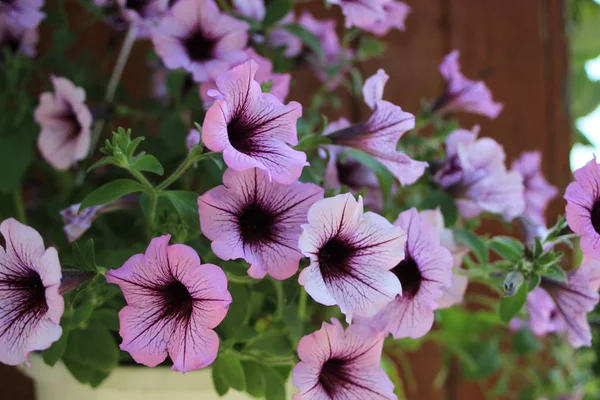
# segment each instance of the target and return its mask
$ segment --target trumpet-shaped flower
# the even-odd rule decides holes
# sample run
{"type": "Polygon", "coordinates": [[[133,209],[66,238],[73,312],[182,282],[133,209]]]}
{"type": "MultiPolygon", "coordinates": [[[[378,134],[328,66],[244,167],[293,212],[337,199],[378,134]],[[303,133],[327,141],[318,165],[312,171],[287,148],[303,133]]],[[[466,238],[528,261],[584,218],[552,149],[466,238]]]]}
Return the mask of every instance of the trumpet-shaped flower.
{"type": "Polygon", "coordinates": [[[119,313],[120,325],[120,334],[123,339],[121,349],[130,353],[136,362],[152,367],[162,363],[169,354],[173,362],[173,370],[186,372],[206,367],[214,361],[218,353],[219,339],[214,329],[225,317],[232,298],[227,289],[227,277],[220,267],[210,264],[201,264],[198,255],[191,247],[179,244],[168,246],[170,235],[153,238],[144,254],[135,254],[120,268],[106,272],[106,281],[119,285],[125,297],[127,304],[119,313]]]}
{"type": "Polygon", "coordinates": [[[362,197],[358,201],[348,193],[319,201],[312,206],[308,213],[308,224],[303,225],[303,231],[299,241],[300,249],[304,255],[310,258],[310,265],[300,273],[299,282],[316,302],[326,305],[338,305],[350,323],[354,315],[368,317],[372,316],[402,292],[401,283],[390,270],[401,261],[404,256],[403,248],[405,240],[402,230],[394,226],[381,216],[371,212],[364,213],[362,197]]]}
{"type": "Polygon", "coordinates": [[[210,190],[198,199],[201,231],[212,241],[212,249],[217,256],[225,260],[242,258],[251,264],[248,274],[258,279],[268,274],[276,279],[287,279],[296,273],[302,254],[298,248],[298,242],[301,232],[301,224],[306,223],[308,210],[317,201],[323,198],[323,189],[313,184],[296,182],[290,185],[283,185],[270,181],[266,172],[256,169],[237,172],[228,168],[223,176],[223,185],[210,190]]]}
{"type": "Polygon", "coordinates": [[[56,250],[52,248],[45,249],[42,237],[33,229],[13,219],[7,219],[0,224],[0,231],[6,243],[5,248],[0,245],[0,362],[10,365],[26,363],[30,352],[46,349],[61,336],[62,330],[59,324],[64,310],[64,303],[59,291],[61,276],[61,268],[56,250]]]}

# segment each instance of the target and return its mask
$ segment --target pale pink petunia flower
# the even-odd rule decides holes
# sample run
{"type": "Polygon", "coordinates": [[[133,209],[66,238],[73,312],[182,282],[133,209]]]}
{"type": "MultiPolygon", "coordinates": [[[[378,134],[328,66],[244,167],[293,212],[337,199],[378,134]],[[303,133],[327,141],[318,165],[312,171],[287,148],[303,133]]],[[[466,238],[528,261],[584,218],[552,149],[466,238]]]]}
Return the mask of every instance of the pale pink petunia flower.
{"type": "Polygon", "coordinates": [[[19,27],[27,29],[37,28],[42,20],[45,18],[45,14],[41,10],[44,4],[44,0],[9,0],[9,1],[0,1],[0,18],[6,18],[7,22],[16,27],[19,27]]]}
{"type": "MultiPolygon", "coordinates": [[[[291,77],[290,73],[277,73],[273,72],[273,66],[271,61],[267,58],[261,56],[253,48],[249,48],[245,51],[249,59],[253,60],[257,63],[258,68],[254,79],[259,83],[263,89],[268,88],[267,92],[273,95],[282,102],[285,101],[289,92],[291,77]]],[[[218,89],[214,81],[200,83],[200,94],[205,107],[209,107],[213,103],[215,99],[207,94],[209,91],[218,89]]]]}
{"type": "Polygon", "coordinates": [[[390,2],[392,0],[326,0],[328,4],[334,4],[340,6],[345,18],[345,24],[346,28],[357,27],[367,30],[377,23],[382,23],[386,18],[386,11],[384,7],[385,4],[390,2]]]}
{"type": "Polygon", "coordinates": [[[564,197],[567,202],[566,209],[566,218],[570,228],[574,232],[581,235],[580,242],[580,247],[584,254],[591,258],[600,259],[600,168],[595,157],[583,167],[574,172],[575,181],[570,183],[567,188],[564,197]]]}
{"type": "Polygon", "coordinates": [[[411,9],[406,3],[394,0],[388,0],[383,3],[383,8],[385,15],[383,19],[369,26],[364,26],[363,29],[378,36],[385,36],[393,29],[397,29],[401,31],[405,31],[405,22],[411,10],[411,9]]]}
{"type": "Polygon", "coordinates": [[[186,137],[186,146],[188,151],[191,151],[194,147],[200,143],[201,136],[199,131],[195,129],[191,129],[186,137]]]}
{"type": "Polygon", "coordinates": [[[271,47],[280,47],[284,48],[284,55],[289,58],[297,57],[302,52],[303,44],[302,39],[295,35],[285,28],[285,26],[295,22],[295,17],[292,11],[290,12],[279,21],[278,21],[276,25],[268,34],[266,41],[271,47]]]}
{"type": "Polygon", "coordinates": [[[558,312],[556,305],[548,293],[539,286],[528,294],[525,306],[528,313],[528,318],[524,319],[516,317],[510,321],[509,326],[512,330],[518,330],[527,327],[537,336],[542,337],[548,334],[560,332],[564,331],[565,327],[564,321],[558,312]]]}
{"type": "Polygon", "coordinates": [[[458,62],[459,52],[454,50],[444,58],[439,68],[440,72],[447,82],[446,90],[433,106],[432,111],[442,114],[449,112],[468,112],[482,115],[492,119],[495,119],[503,109],[502,103],[497,103],[493,101],[491,92],[484,82],[480,81],[472,81],[465,77],[460,70],[460,66],[458,62]]]}
{"type": "Polygon", "coordinates": [[[176,69],[183,68],[192,74],[194,81],[199,82],[214,80],[219,74],[248,59],[245,50],[248,39],[248,23],[237,19],[219,11],[218,7],[213,0],[179,0],[161,21],[158,27],[154,28],[152,32],[152,39],[157,53],[162,59],[166,67],[170,69],[176,69]]]}
{"type": "Polygon", "coordinates": [[[436,301],[440,309],[447,308],[463,302],[465,293],[468,286],[468,278],[464,275],[464,271],[461,267],[463,258],[469,251],[468,247],[460,243],[454,238],[454,234],[452,230],[445,227],[443,216],[439,208],[432,210],[425,210],[420,213],[422,217],[426,220],[437,230],[440,235],[441,245],[450,251],[453,259],[453,268],[452,283],[450,287],[443,288],[443,295],[436,301]]]}
{"type": "Polygon", "coordinates": [[[345,400],[350,399],[397,400],[394,390],[394,385],[381,367],[381,358],[383,349],[384,335],[367,326],[359,325],[351,325],[345,331],[339,321],[333,317],[331,324],[324,322],[321,329],[303,337],[298,343],[298,353],[300,361],[294,368],[292,372],[292,383],[300,390],[292,396],[292,400],[345,400]]]}
{"type": "Polygon", "coordinates": [[[228,168],[223,175],[223,185],[213,188],[198,198],[201,231],[212,241],[212,251],[223,260],[242,258],[251,264],[248,273],[252,278],[261,279],[267,274],[278,280],[287,279],[297,272],[302,254],[298,248],[298,240],[302,231],[301,225],[307,222],[307,213],[310,207],[324,196],[323,189],[314,184],[295,182],[290,185],[284,185],[269,181],[267,173],[258,169],[250,169],[240,173],[228,168]]]}
{"type": "Polygon", "coordinates": [[[59,324],[64,311],[64,303],[59,291],[61,276],[61,269],[57,251],[52,247],[45,249],[42,238],[36,230],[11,218],[0,223],[0,230],[5,242],[5,249],[0,245],[0,362],[10,365],[28,363],[28,357],[31,352],[46,349],[61,336],[62,330],[59,324]]]}
{"type": "Polygon", "coordinates": [[[413,183],[421,177],[429,164],[425,162],[413,160],[405,154],[396,150],[397,143],[403,135],[415,127],[415,119],[413,115],[404,111],[399,107],[382,99],[383,89],[388,78],[386,73],[381,68],[377,73],[366,80],[363,89],[363,94],[365,101],[373,111],[368,120],[328,134],[334,145],[351,147],[367,153],[375,158],[388,169],[399,181],[403,185],[408,185],[413,183]]]}
{"type": "Polygon", "coordinates": [[[506,220],[510,220],[521,215],[525,207],[525,201],[522,175],[515,171],[507,171],[504,161],[505,155],[503,147],[491,138],[476,138],[480,129],[476,126],[470,131],[460,129],[451,133],[446,140],[446,148],[447,156],[445,162],[435,175],[435,179],[437,183],[455,197],[458,210],[464,218],[472,218],[484,212],[489,212],[502,215],[506,220]]]}
{"type": "Polygon", "coordinates": [[[266,12],[265,0],[232,0],[233,5],[237,12],[242,15],[246,17],[257,21],[261,21],[264,19],[266,12]]]}
{"type": "Polygon", "coordinates": [[[123,339],[120,348],[130,354],[136,362],[153,367],[163,362],[168,354],[173,362],[172,369],[183,373],[209,366],[216,358],[219,346],[219,337],[213,329],[225,318],[232,299],[227,289],[227,278],[222,269],[213,264],[202,264],[195,250],[188,246],[179,244],[169,246],[170,234],[152,239],[145,253],[132,256],[120,269],[107,271],[106,276],[107,282],[119,285],[125,297],[127,304],[119,313],[120,325],[120,334],[123,339]]]}
{"type": "Polygon", "coordinates": [[[337,304],[349,323],[354,316],[371,317],[402,292],[401,284],[390,270],[403,259],[405,236],[402,230],[394,226],[381,216],[372,212],[363,213],[363,199],[359,196],[358,202],[351,194],[347,193],[322,200],[314,204],[308,212],[308,224],[303,225],[303,231],[299,241],[299,247],[303,254],[310,258],[310,265],[300,273],[299,282],[316,302],[329,306],[337,304]]]}
{"type": "Polygon", "coordinates": [[[21,53],[31,58],[37,54],[37,49],[36,49],[39,39],[39,32],[37,27],[31,28],[27,28],[7,21],[7,17],[0,15],[0,63],[1,65],[5,49],[9,49],[12,54],[21,53]]]}
{"type": "Polygon", "coordinates": [[[51,76],[54,92],[45,92],[40,95],[40,102],[34,113],[35,121],[41,126],[42,130],[38,138],[38,147],[43,157],[55,168],[59,170],[66,170],[87,156],[90,147],[92,116],[88,107],[85,103],[86,94],[83,89],[75,86],[72,82],[65,78],[51,76]]]}
{"type": "Polygon", "coordinates": [[[384,307],[376,316],[368,320],[361,320],[361,323],[369,324],[378,330],[391,333],[394,338],[402,338],[406,337],[417,338],[426,334],[432,327],[434,319],[434,310],[438,308],[437,300],[443,295],[444,288],[449,288],[452,283],[452,269],[453,259],[449,251],[440,244],[440,233],[422,217],[416,209],[412,208],[400,214],[395,224],[406,231],[406,242],[403,259],[391,271],[402,286],[402,295],[397,295],[395,299],[384,307]]]}
{"type": "MultiPolygon", "coordinates": [[[[323,186],[326,189],[340,190],[344,186],[349,188],[351,193],[356,194],[366,189],[364,196],[364,204],[370,211],[379,212],[383,209],[384,203],[383,194],[376,174],[366,166],[351,156],[345,153],[344,148],[340,146],[327,146],[327,153],[323,152],[322,157],[325,158],[328,154],[328,161],[325,172],[323,186]]],[[[329,123],[323,134],[327,135],[330,133],[350,126],[350,122],[344,118],[339,119],[339,120],[329,123]]]]}
{"type": "Polygon", "coordinates": [[[539,151],[523,152],[519,158],[512,163],[511,170],[519,172],[523,177],[525,204],[525,209],[522,216],[537,224],[545,226],[546,222],[545,213],[549,203],[558,193],[557,188],[547,182],[542,173],[541,168],[541,154],[539,151]]]}
{"type": "Polygon", "coordinates": [[[256,168],[266,171],[272,179],[279,183],[291,184],[299,178],[305,165],[308,165],[305,153],[294,150],[289,146],[298,144],[296,123],[302,114],[302,105],[293,101],[285,105],[271,94],[262,92],[260,85],[254,78],[258,67],[255,61],[251,60],[217,76],[216,84],[219,90],[214,90],[208,93],[217,99],[207,111],[202,130],[202,140],[206,147],[217,152],[223,152],[223,158],[228,167],[240,171],[256,168]]]}

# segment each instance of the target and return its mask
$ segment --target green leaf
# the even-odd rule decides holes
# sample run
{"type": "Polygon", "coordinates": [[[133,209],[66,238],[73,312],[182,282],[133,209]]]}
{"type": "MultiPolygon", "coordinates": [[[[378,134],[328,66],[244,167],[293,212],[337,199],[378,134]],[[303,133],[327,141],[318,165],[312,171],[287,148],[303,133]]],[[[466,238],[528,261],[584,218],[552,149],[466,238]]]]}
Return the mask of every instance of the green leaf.
{"type": "Polygon", "coordinates": [[[302,40],[303,43],[307,45],[319,58],[324,58],[324,53],[320,41],[317,36],[302,26],[298,24],[292,23],[294,24],[288,24],[282,27],[302,40]]]}
{"type": "Polygon", "coordinates": [[[458,211],[453,197],[445,191],[439,190],[430,190],[423,200],[419,208],[425,210],[430,209],[434,209],[439,207],[444,218],[444,223],[445,227],[452,227],[455,225],[458,218],[458,211]]]}
{"type": "Polygon", "coordinates": [[[226,318],[221,323],[218,328],[220,332],[222,332],[228,337],[233,336],[240,327],[244,326],[249,316],[250,296],[246,285],[229,282],[228,289],[233,299],[228,311],[226,318]]]}
{"type": "Polygon", "coordinates": [[[33,158],[34,150],[34,139],[24,132],[19,132],[19,134],[12,134],[5,137],[0,137],[0,191],[9,191],[18,187],[33,158]]]}
{"type": "Polygon", "coordinates": [[[266,385],[265,378],[259,364],[251,361],[243,361],[242,364],[244,370],[246,383],[246,391],[254,397],[259,398],[264,396],[265,394],[266,385]]]}
{"type": "Polygon", "coordinates": [[[562,282],[566,282],[567,280],[567,275],[565,271],[557,264],[550,264],[542,273],[542,275],[547,278],[557,281],[562,282]]]}
{"type": "Polygon", "coordinates": [[[134,163],[129,167],[135,170],[142,172],[151,172],[161,176],[164,174],[164,170],[160,162],[153,155],[145,154],[136,159],[134,163]]]}
{"type": "Polygon", "coordinates": [[[80,270],[93,272],[97,272],[97,267],[95,259],[95,254],[94,243],[93,239],[89,239],[82,244],[76,243],[73,244],[73,254],[74,268],[80,270]]]}
{"type": "Polygon", "coordinates": [[[108,372],[100,371],[82,363],[68,359],[64,359],[64,363],[67,368],[76,379],[80,382],[85,384],[89,384],[93,387],[97,387],[107,376],[108,378],[108,372]]]}
{"type": "Polygon", "coordinates": [[[77,329],[70,332],[67,348],[64,354],[64,359],[72,361],[96,371],[108,373],[113,369],[117,367],[119,359],[119,349],[110,331],[104,327],[94,324],[90,324],[86,329],[77,329]]]}
{"type": "Polygon", "coordinates": [[[266,12],[263,23],[263,28],[266,30],[280,20],[289,13],[292,8],[294,4],[294,0],[278,0],[276,1],[267,2],[266,12]]]}
{"type": "Polygon", "coordinates": [[[485,241],[472,232],[461,228],[455,228],[454,231],[456,237],[459,241],[467,246],[475,255],[479,261],[483,266],[486,266],[488,262],[488,252],[485,241]]]}
{"type": "Polygon", "coordinates": [[[215,390],[220,396],[224,396],[229,390],[229,385],[224,381],[223,376],[224,373],[221,371],[222,367],[221,363],[219,363],[217,359],[213,364],[211,368],[213,383],[215,390]]]}
{"type": "Polygon", "coordinates": [[[80,208],[80,212],[86,208],[105,204],[131,193],[142,192],[146,189],[142,185],[137,182],[130,179],[117,179],[119,180],[112,181],[96,189],[87,195],[81,203],[80,208]]]}
{"type": "Polygon", "coordinates": [[[526,354],[530,352],[536,352],[540,350],[543,346],[539,341],[532,333],[530,329],[524,328],[516,332],[513,337],[513,348],[517,354],[526,354]]]}
{"type": "Polygon", "coordinates": [[[118,313],[114,310],[108,309],[100,309],[94,311],[90,319],[91,323],[100,325],[112,331],[119,331],[120,324],[119,323],[118,313]]]}
{"type": "Polygon", "coordinates": [[[227,353],[221,353],[215,362],[218,364],[218,371],[225,383],[232,388],[239,391],[244,391],[246,388],[246,383],[244,370],[240,361],[235,354],[227,353]]]}
{"type": "Polygon", "coordinates": [[[66,351],[67,347],[69,331],[64,329],[62,334],[58,341],[54,342],[50,347],[42,352],[42,356],[45,363],[50,366],[54,366],[62,357],[66,351]]]}
{"type": "Polygon", "coordinates": [[[500,256],[507,260],[517,263],[523,260],[524,245],[518,240],[510,237],[504,236],[496,236],[488,241],[488,246],[496,253],[500,256]]]}
{"type": "Polygon", "coordinates": [[[387,168],[372,156],[364,152],[354,149],[348,148],[346,152],[375,173],[378,179],[382,192],[383,199],[391,200],[391,191],[395,178],[387,168]]]}
{"type": "Polygon", "coordinates": [[[166,196],[182,219],[188,226],[196,230],[199,230],[198,200],[198,196],[196,193],[187,191],[165,191],[160,194],[166,196]]]}
{"type": "Polygon", "coordinates": [[[496,340],[487,340],[485,341],[473,342],[469,343],[465,350],[464,359],[461,356],[461,361],[463,361],[463,376],[468,379],[481,379],[490,376],[500,368],[500,361],[498,343],[496,340]]]}
{"type": "Polygon", "coordinates": [[[530,274],[529,279],[527,283],[528,292],[530,292],[537,288],[541,281],[541,276],[537,274],[533,273],[534,274],[530,274]]]}
{"type": "Polygon", "coordinates": [[[527,298],[528,288],[527,284],[522,284],[514,295],[509,297],[502,297],[500,300],[500,317],[502,321],[508,323],[520,310],[525,303],[527,298]]]}
{"type": "Polygon", "coordinates": [[[286,392],[285,383],[282,377],[276,370],[271,367],[265,366],[263,364],[262,368],[265,380],[266,385],[265,396],[265,400],[286,400],[286,392]]]}
{"type": "Polygon", "coordinates": [[[361,61],[364,61],[373,58],[380,57],[385,51],[386,47],[385,42],[379,40],[372,36],[364,36],[359,40],[358,48],[356,54],[356,58],[361,61]]]}
{"type": "Polygon", "coordinates": [[[281,331],[269,330],[253,341],[249,347],[249,349],[254,349],[264,353],[279,356],[284,356],[293,353],[293,348],[287,334],[281,331]]]}

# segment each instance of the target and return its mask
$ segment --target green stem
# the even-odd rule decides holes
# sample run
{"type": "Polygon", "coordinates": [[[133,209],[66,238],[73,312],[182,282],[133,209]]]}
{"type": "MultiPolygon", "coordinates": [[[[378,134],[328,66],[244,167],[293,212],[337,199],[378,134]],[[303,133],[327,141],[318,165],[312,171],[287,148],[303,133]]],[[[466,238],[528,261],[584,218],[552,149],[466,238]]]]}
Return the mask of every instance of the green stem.
{"type": "Polygon", "coordinates": [[[22,194],[22,190],[19,186],[19,188],[13,191],[13,197],[15,209],[17,220],[18,220],[24,224],[27,224],[26,212],[25,211],[25,206],[22,194]]]}
{"type": "Polygon", "coordinates": [[[294,357],[267,357],[234,351],[239,359],[243,360],[254,361],[264,365],[277,366],[294,365],[299,361],[294,357]]]}
{"type": "MultiPolygon", "coordinates": [[[[109,105],[113,100],[124,69],[127,63],[134,42],[137,36],[138,27],[136,24],[132,24],[128,31],[118,56],[117,62],[112,72],[105,95],[105,100],[109,105]]],[[[94,153],[103,129],[105,121],[103,120],[98,120],[95,124],[92,134],[90,149],[88,155],[89,157],[94,153]]]]}
{"type": "Polygon", "coordinates": [[[149,210],[148,213],[148,227],[151,235],[152,234],[153,234],[156,215],[157,206],[158,202],[158,192],[154,191],[150,194],[149,210]]]}
{"type": "Polygon", "coordinates": [[[212,152],[204,153],[199,155],[196,151],[190,151],[187,156],[174,172],[161,183],[157,186],[157,190],[161,191],[167,188],[176,181],[195,163],[200,160],[213,154],[212,152]]]}
{"type": "Polygon", "coordinates": [[[230,282],[245,284],[248,283],[254,283],[259,282],[255,279],[248,276],[240,276],[232,274],[226,271],[227,279],[230,282]]]}
{"type": "Polygon", "coordinates": [[[276,320],[277,319],[281,319],[283,315],[284,307],[284,294],[283,285],[282,281],[276,280],[277,279],[272,279],[273,284],[276,292],[277,304],[275,315],[276,320]]]}
{"type": "Polygon", "coordinates": [[[304,321],[306,317],[307,297],[307,292],[303,289],[301,287],[300,292],[298,306],[298,314],[300,321],[304,321]]]}

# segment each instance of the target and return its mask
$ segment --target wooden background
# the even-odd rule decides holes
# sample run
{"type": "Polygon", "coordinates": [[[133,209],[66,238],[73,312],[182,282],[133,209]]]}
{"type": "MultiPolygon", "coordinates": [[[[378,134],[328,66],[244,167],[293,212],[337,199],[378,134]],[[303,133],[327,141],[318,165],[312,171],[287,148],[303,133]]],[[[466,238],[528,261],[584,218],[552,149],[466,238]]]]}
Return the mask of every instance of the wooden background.
{"type": "MultiPolygon", "coordinates": [[[[565,0],[404,0],[413,8],[405,32],[394,31],[386,38],[388,50],[382,59],[368,62],[363,69],[364,77],[383,67],[390,76],[384,95],[386,99],[413,113],[418,112],[421,99],[433,99],[443,90],[444,83],[436,68],[444,56],[453,49],[460,49],[462,69],[468,78],[486,80],[496,100],[504,103],[505,109],[496,120],[467,115],[459,116],[463,127],[481,124],[481,135],[493,137],[505,146],[509,163],[523,150],[541,149],[544,154],[544,170],[548,180],[564,189],[570,178],[568,157],[571,140],[571,123],[569,119],[567,91],[568,53],[565,33],[565,0]]],[[[430,400],[483,399],[477,385],[461,381],[459,371],[455,368],[450,374],[448,384],[440,390],[434,389],[431,383],[437,372],[436,367],[440,362],[439,351],[429,343],[419,352],[410,356],[417,382],[417,393],[409,393],[409,399],[430,400]]],[[[0,365],[0,398],[14,400],[34,400],[31,382],[12,368],[0,365]]],[[[149,44],[137,43],[124,75],[124,84],[133,90],[148,87],[143,55],[149,44]]],[[[79,39],[87,46],[93,46],[99,58],[103,57],[109,36],[106,26],[97,23],[79,39]]],[[[300,71],[294,80],[290,98],[306,104],[317,85],[316,81],[310,79],[308,71],[300,71]],[[300,79],[302,87],[297,84],[300,79]]],[[[310,9],[318,18],[336,14],[341,23],[338,7],[325,11],[317,0],[302,6],[310,9]]],[[[551,205],[551,217],[561,212],[564,206],[560,198],[551,205]]],[[[42,47],[50,45],[48,35],[42,35],[42,47]]],[[[75,6],[70,12],[77,14],[84,12],[75,6]]]]}

